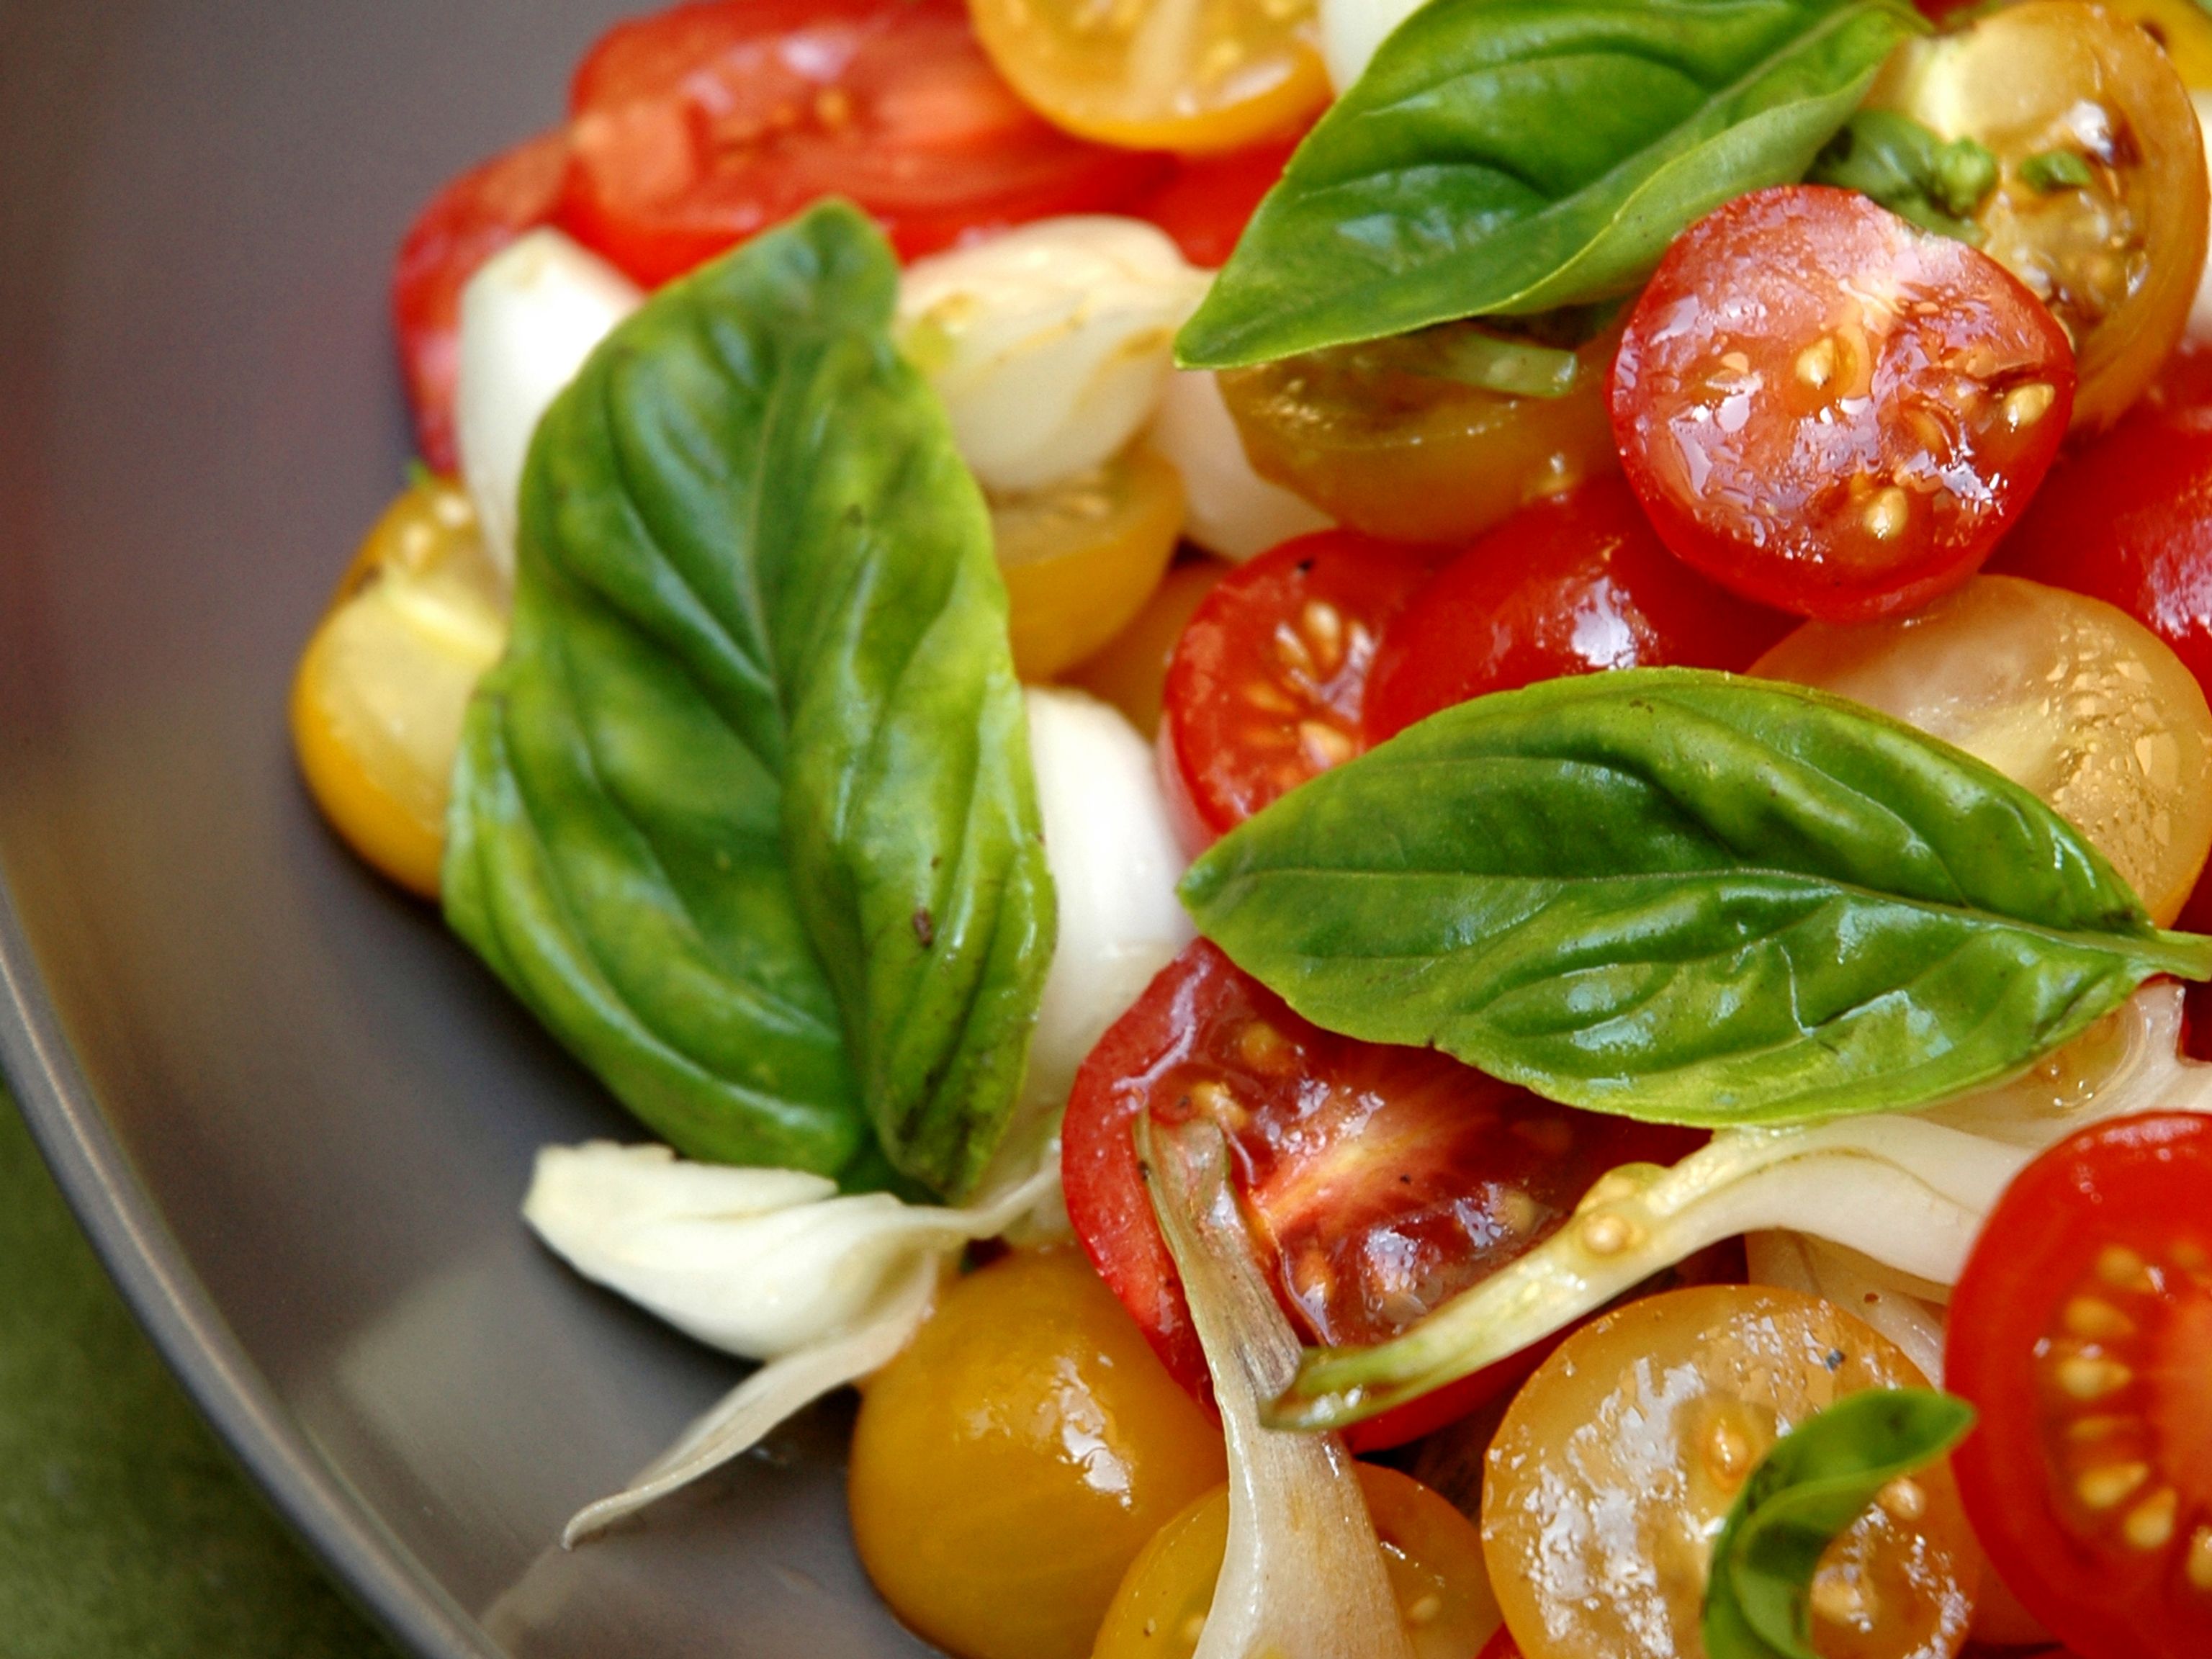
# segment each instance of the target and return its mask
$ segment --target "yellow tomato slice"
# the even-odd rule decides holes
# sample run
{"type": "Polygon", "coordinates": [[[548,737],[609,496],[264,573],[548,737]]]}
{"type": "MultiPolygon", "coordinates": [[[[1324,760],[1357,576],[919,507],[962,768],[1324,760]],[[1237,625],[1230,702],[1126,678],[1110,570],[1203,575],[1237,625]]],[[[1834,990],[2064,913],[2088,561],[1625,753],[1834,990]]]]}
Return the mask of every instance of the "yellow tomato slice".
{"type": "Polygon", "coordinates": [[[427,477],[404,492],[373,527],[302,657],[292,691],[290,720],[295,749],[310,791],[331,826],[365,860],[395,881],[427,898],[438,896],[449,785],[465,708],[477,680],[505,648],[507,603],[504,583],[485,552],[467,496],[453,480],[427,477]]]}
{"type": "Polygon", "coordinates": [[[2185,84],[2193,90],[2212,90],[2212,21],[2195,0],[2100,0],[2104,9],[2116,17],[2134,23],[2154,39],[2165,51],[2185,84]]]}
{"type": "Polygon", "coordinates": [[[849,1509],[857,1552],[878,1590],[907,1625],[958,1659],[1081,1659],[1128,1565],[1163,1523],[1224,1475],[1222,1437],[1152,1353],[1136,1324],[1077,1250],[1016,1253],[954,1283],[912,1345],[866,1383],[849,1454],[849,1509]]]}
{"type": "MultiPolygon", "coordinates": [[[[1470,1659],[1495,1631],[1501,1620],[1485,1565],[1480,1536],[1472,1522],[1437,1493],[1409,1477],[1385,1467],[1360,1463],[1357,1472],[1382,1550],[1387,1574],[1416,1659],[1470,1659]]],[[[1091,1659],[1189,1659],[1202,1632],[1225,1553],[1230,1498],[1225,1485],[1202,1497],[1166,1524],[1131,1567],[1099,1632],[1091,1659]]]]}
{"type": "Polygon", "coordinates": [[[1200,601],[1232,567],[1227,562],[1209,556],[1195,556],[1174,565],[1135,618],[1101,651],[1085,659],[1066,677],[1067,682],[1115,706],[1148,739],[1156,734],[1163,707],[1164,678],[1170,657],[1200,601]]]}
{"type": "Polygon", "coordinates": [[[986,52],[1018,94],[1047,118],[1071,132],[1119,146],[1197,153],[1224,151],[1288,130],[1327,104],[1332,93],[1319,50],[1316,0],[970,0],[971,17],[986,52]]]}
{"type": "Polygon", "coordinates": [[[1009,592],[1011,636],[1018,672],[1027,682],[1048,679],[1101,649],[1136,617],[1159,583],[1177,543],[1185,503],[1180,477],[1170,464],[1140,445],[1091,470],[1036,492],[994,496],[992,515],[997,558],[1009,592]]]}

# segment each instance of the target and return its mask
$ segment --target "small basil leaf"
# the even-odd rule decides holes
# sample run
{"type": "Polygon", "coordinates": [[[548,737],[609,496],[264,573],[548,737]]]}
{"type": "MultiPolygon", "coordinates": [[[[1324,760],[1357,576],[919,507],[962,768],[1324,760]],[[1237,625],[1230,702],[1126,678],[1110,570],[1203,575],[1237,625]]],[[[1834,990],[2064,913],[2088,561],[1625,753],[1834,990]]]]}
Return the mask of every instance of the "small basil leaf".
{"type": "Polygon", "coordinates": [[[1894,111],[1868,110],[1860,112],[1824,149],[1808,176],[1809,180],[1856,190],[1922,228],[1978,246],[1986,234],[1970,217],[1998,183],[1999,169],[1995,155],[1978,142],[1966,137],[1946,143],[1922,124],[1894,111]]]}
{"type": "Polygon", "coordinates": [[[1811,1646],[1810,1584],[1818,1562],[1829,1544],[1857,1520],[1889,1482],[1922,1468],[1955,1447],[1974,1424],[1974,1408],[1953,1395],[1920,1389],[1875,1390],[1844,1396],[1777,1442],[1741,1488],[1715,1541],[1703,1618],[1703,1636],[1708,1659],[1817,1659],[1811,1646]]]}
{"type": "Polygon", "coordinates": [[[941,1194],[963,1194],[981,1170],[1014,1100],[1054,933],[1054,907],[986,507],[955,452],[941,408],[889,337],[897,268],[880,234],[852,208],[826,204],[663,290],[605,343],[540,423],[524,477],[513,643],[468,711],[444,876],[449,920],[549,1026],[647,1124],[690,1156],[801,1168],[883,1185],[890,1167],[941,1194]]]}
{"type": "Polygon", "coordinates": [[[1403,22],[1295,153],[1176,345],[1185,367],[1235,368],[1476,315],[1536,313],[1629,292],[1687,222],[1749,189],[1796,180],[1855,107],[1893,45],[1923,26],[1909,8],[1876,0],[1434,0],[1403,22]]]}
{"type": "Polygon", "coordinates": [[[2088,187],[2094,183],[2094,176],[2085,158],[2075,152],[2057,149],[2029,155],[2019,166],[2022,180],[2041,193],[2051,193],[2088,187]]]}
{"type": "Polygon", "coordinates": [[[1972,757],[1874,712],[1806,689],[1694,670],[1635,670],[1547,682],[1458,705],[1291,793],[1227,836],[1191,868],[1181,890],[1200,929],[1310,1020],[1366,1041],[1431,1046],[1553,1099],[1621,1115],[1696,1125],[1798,1121],[1920,1104],[2009,1074],[2084,1029],[2154,974],[2212,977],[2212,939],[2157,931],[2130,890],[2080,834],[2030,793],[1972,757]]]}

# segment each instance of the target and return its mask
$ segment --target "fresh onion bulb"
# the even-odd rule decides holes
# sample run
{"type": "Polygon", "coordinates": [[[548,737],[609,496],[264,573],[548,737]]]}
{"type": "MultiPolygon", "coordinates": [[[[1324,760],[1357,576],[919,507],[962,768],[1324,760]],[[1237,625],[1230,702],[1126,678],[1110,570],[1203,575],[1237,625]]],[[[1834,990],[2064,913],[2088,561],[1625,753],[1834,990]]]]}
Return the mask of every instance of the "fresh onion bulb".
{"type": "Polygon", "coordinates": [[[1170,380],[1148,435],[1153,448],[1177,469],[1184,483],[1187,501],[1185,533],[1189,540],[1221,556],[1242,562],[1293,537],[1328,526],[1328,518],[1297,495],[1261,477],[1251,465],[1233,420],[1211,371],[1181,371],[1170,380]]]}
{"type": "Polygon", "coordinates": [[[574,376],[596,344],[642,302],[642,292],[612,266],[555,229],[541,228],[522,237],[486,262],[462,289],[455,410],[456,439],[463,479],[474,501],[488,550],[503,573],[513,575],[520,483],[531,441],[545,409],[574,376]]]}
{"type": "Polygon", "coordinates": [[[1358,79],[1384,39],[1419,7],[1423,0],[1319,0],[1322,54],[1334,87],[1340,95],[1358,79]]]}
{"type": "Polygon", "coordinates": [[[1204,294],[1207,277],[1184,262],[1171,240],[1147,222],[1107,216],[1079,216],[1037,222],[982,242],[915,261],[902,277],[898,307],[901,346],[945,403],[959,453],[987,489],[1008,492],[1035,490],[1100,465],[1123,448],[1152,416],[1171,368],[1173,335],[1204,294]]]}

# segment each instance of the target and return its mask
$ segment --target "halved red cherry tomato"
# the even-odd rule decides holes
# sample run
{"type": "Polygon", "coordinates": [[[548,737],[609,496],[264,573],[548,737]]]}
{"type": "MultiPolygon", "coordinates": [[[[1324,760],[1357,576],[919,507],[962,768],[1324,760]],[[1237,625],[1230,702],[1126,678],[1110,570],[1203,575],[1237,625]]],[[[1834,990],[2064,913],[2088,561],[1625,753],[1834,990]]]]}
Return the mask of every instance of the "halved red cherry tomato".
{"type": "Polygon", "coordinates": [[[667,281],[826,195],[845,195],[878,218],[903,258],[945,247],[963,234],[1060,213],[1110,210],[1127,202],[1161,174],[1161,159],[1080,141],[1057,131],[1019,101],[984,57],[958,0],[714,0],[623,23],[602,38],[580,64],[572,92],[574,154],[559,213],[563,227],[648,286],[667,281]]]}
{"type": "MultiPolygon", "coordinates": [[[[1315,1340],[1359,1344],[1386,1340],[1550,1235],[1599,1175],[1621,1162],[1675,1160],[1698,1144],[1697,1133],[1557,1106],[1429,1050],[1366,1044],[1313,1027],[1202,939],[1184,950],[1103,1038],[1078,1073],[1063,1128],[1063,1171],[1070,1218],[1091,1259],[1176,1377],[1202,1394],[1207,1376],[1179,1282],[1140,1180],[1132,1127],[1140,1110],[1167,1125],[1205,1116],[1226,1131],[1234,1152],[1234,1179],[1260,1258],[1288,1313],[1315,1340]]],[[[1397,1444],[1467,1412],[1519,1379],[1541,1356],[1532,1352],[1358,1426],[1348,1437],[1357,1448],[1397,1444]]]]}
{"type": "Polygon", "coordinates": [[[1345,531],[1325,531],[1286,543],[1228,574],[1202,600],[1170,659],[1158,738],[1163,779],[1179,835],[1194,853],[1301,782],[1362,751],[1364,690],[1380,632],[1449,556],[1451,550],[1390,544],[1345,531]]]}
{"type": "Polygon", "coordinates": [[[1292,138],[1261,144],[1215,156],[1182,160],[1162,184],[1133,205],[1133,215],[1155,223],[1176,242],[1185,258],[1198,267],[1214,270],[1224,264],[1262,197],[1279,180],[1285,166],[1297,141],[1292,138]]]}
{"type": "Polygon", "coordinates": [[[550,222],[558,200],[568,160],[567,134],[558,131],[539,136],[457,177],[432,198],[406,234],[397,257],[391,301],[421,457],[432,471],[452,474],[458,467],[453,423],[453,406],[459,357],[459,296],[463,286],[482,264],[524,233],[550,222]]]}
{"type": "Polygon", "coordinates": [[[1385,629],[1366,695],[1363,720],[1368,742],[1380,742],[1428,715],[1469,698],[1557,677],[1640,665],[1700,666],[1741,671],[1796,624],[1796,618],[1741,600],[1669,555],[1659,542],[1626,481],[1616,472],[1589,481],[1569,493],[1526,507],[1448,565],[1385,629]]]}
{"type": "Polygon", "coordinates": [[[1826,621],[1861,620],[1911,611],[1970,575],[2026,504],[2065,435],[2075,380],[2071,352],[2060,324],[2014,277],[1971,246],[1920,230],[1854,191],[1795,185],[1741,197],[1697,222],[1674,242],[1632,315],[1614,368],[1611,412],[1625,466],[1663,543],[1686,562],[1747,599],[1826,621]]]}
{"type": "Polygon", "coordinates": [[[1994,1566],[2031,1612],[2086,1659],[2203,1659],[2212,1627],[2212,1116],[2156,1112],[2091,1126],[2041,1156],[2008,1188],[1986,1223],[1952,1300],[1946,1355],[1947,1386],[1977,1406],[1981,1423],[1953,1459],[1971,1518],[1994,1566]]]}

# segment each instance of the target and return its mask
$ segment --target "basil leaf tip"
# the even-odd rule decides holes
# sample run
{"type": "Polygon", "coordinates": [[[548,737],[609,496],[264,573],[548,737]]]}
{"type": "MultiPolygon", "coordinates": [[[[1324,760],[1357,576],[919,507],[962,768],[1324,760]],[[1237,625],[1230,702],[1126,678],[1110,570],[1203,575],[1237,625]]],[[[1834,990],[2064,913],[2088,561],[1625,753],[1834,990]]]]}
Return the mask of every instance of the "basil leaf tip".
{"type": "Polygon", "coordinates": [[[1013,1104],[1054,933],[1054,909],[987,511],[934,397],[890,339],[898,269],[879,232],[853,207],[822,205],[663,289],[608,337],[536,431],[523,483],[512,643],[466,714],[443,878],[450,924],[630,1109],[687,1156],[816,1170],[855,1184],[966,1193],[980,1174],[1013,1104]]]}
{"type": "Polygon", "coordinates": [[[1851,1526],[1891,1482],[1910,1475],[1947,1453],[1969,1432],[1976,1418],[1972,1407],[1954,1396],[1926,1389],[1865,1390],[1838,1400],[1777,1442],[1744,1483],[1714,1543],[1701,1632],[1708,1659],[1816,1659],[1811,1644],[1810,1587],[1819,1560],[1831,1541],[1851,1526]]]}
{"type": "Polygon", "coordinates": [[[1431,0],[1401,24],[1299,146],[1176,344],[1184,368],[1242,367],[1472,316],[1533,313],[1631,292],[1690,221],[1747,191],[1796,180],[1854,111],[1893,45],[1928,26],[1899,0],[1431,0]]]}
{"type": "Polygon", "coordinates": [[[1557,1101],[1618,1115],[1707,1127],[1796,1122],[1916,1106],[2008,1076],[2080,1032],[2154,975],[2212,978],[2212,939],[2159,931],[2125,884],[2081,834],[2030,793],[1969,756],[1876,713],[1805,688],[1697,670],[1640,669],[1552,681],[1462,703],[1302,786],[1224,837],[1187,874],[1181,892],[1200,930],[1315,1024],[1367,1041],[1432,1047],[1557,1101]]]}

